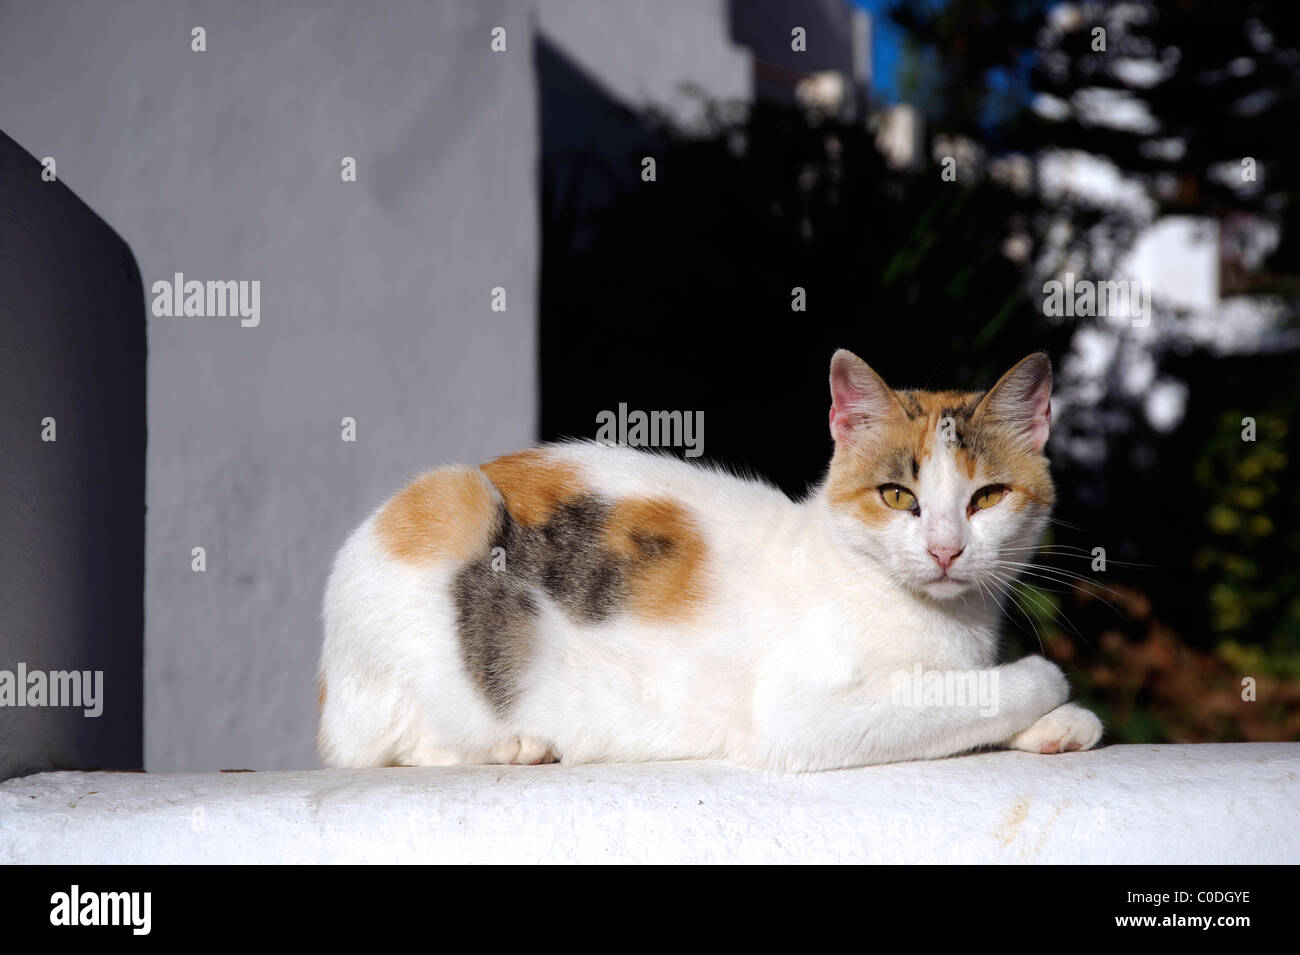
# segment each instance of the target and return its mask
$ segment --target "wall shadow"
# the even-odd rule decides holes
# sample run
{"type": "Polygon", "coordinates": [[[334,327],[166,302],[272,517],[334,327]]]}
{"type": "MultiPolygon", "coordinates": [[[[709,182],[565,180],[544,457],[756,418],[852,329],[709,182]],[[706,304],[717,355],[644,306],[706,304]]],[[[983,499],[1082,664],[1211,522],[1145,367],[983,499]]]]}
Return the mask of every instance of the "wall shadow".
{"type": "Polygon", "coordinates": [[[0,319],[4,327],[0,354],[0,445],[4,450],[0,518],[0,669],[103,671],[103,711],[99,717],[85,717],[82,707],[0,707],[0,778],[55,769],[141,769],[143,762],[143,618],[146,420],[146,313],[139,271],[127,245],[61,182],[43,182],[40,162],[0,132],[0,319]],[[43,440],[46,419],[53,419],[53,441],[43,440]]]}

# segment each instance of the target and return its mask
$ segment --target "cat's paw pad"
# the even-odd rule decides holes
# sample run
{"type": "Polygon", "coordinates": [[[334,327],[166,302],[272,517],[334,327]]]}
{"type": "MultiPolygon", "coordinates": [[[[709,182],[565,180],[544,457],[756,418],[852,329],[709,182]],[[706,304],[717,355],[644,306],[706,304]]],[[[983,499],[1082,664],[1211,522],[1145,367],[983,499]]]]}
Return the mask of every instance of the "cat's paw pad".
{"type": "Polygon", "coordinates": [[[1103,732],[1103,726],[1096,715],[1075,703],[1066,703],[1045,714],[1026,730],[1011,739],[1007,745],[1011,748],[1034,753],[1046,754],[1089,749],[1099,741],[1103,732]]]}

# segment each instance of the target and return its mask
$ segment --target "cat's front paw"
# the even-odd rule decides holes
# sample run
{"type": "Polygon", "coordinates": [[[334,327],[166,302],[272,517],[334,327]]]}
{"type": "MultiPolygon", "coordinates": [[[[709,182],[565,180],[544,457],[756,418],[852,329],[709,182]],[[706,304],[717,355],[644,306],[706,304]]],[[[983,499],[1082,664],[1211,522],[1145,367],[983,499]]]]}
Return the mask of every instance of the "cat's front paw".
{"type": "Polygon", "coordinates": [[[1100,739],[1103,732],[1102,723],[1094,713],[1074,703],[1064,703],[1037,720],[1033,725],[1010,740],[1008,747],[1033,753],[1052,754],[1068,751],[1091,749],[1100,739]]]}
{"type": "Polygon", "coordinates": [[[1011,699],[1024,701],[1021,708],[1024,717],[1045,716],[1065,704],[1069,697],[1069,685],[1060,667],[1041,656],[1028,656],[1006,666],[1007,676],[1011,681],[1007,687],[1012,694],[1011,699]]]}

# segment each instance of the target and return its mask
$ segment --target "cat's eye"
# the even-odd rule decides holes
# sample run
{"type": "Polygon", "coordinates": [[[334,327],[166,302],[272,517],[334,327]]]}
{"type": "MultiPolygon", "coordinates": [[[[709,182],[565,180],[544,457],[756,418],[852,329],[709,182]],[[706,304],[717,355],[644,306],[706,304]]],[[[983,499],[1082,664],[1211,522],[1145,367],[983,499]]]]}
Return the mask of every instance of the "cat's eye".
{"type": "Polygon", "coordinates": [[[982,510],[992,507],[1000,502],[1006,494],[1006,488],[1002,485],[989,485],[977,491],[971,499],[971,510],[982,510]]]}
{"type": "Polygon", "coordinates": [[[883,485],[880,489],[881,497],[889,507],[896,510],[919,511],[916,498],[912,492],[898,485],[883,485]]]}

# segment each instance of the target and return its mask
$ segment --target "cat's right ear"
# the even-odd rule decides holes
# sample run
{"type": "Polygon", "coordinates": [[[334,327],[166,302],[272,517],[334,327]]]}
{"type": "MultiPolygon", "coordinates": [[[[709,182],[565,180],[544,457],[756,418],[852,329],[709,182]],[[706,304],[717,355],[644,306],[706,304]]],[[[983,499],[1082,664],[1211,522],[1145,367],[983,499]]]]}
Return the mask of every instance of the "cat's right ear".
{"type": "Polygon", "coordinates": [[[836,443],[848,442],[894,414],[901,413],[901,407],[890,388],[863,360],[847,350],[841,349],[834,354],[831,362],[830,379],[832,402],[829,415],[831,432],[836,443]]]}

